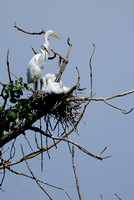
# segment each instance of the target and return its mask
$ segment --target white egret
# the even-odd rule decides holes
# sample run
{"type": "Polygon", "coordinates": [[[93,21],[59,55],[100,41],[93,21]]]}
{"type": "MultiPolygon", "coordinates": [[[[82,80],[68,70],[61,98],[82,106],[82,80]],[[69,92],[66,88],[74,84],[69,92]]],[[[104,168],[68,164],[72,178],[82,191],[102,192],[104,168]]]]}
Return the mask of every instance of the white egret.
{"type": "Polygon", "coordinates": [[[45,46],[46,45],[42,45],[40,48],[40,53],[38,53],[35,55],[34,56],[30,61],[28,65],[27,72],[27,82],[30,83],[34,83],[34,89],[37,90],[38,84],[38,80],[41,76],[43,72],[44,65],[47,59],[48,59],[48,55],[49,51],[48,50],[45,46]]]}
{"type": "Polygon", "coordinates": [[[38,86],[38,80],[41,76],[43,72],[44,65],[47,59],[48,59],[49,47],[52,51],[51,45],[50,47],[49,36],[57,37],[55,38],[61,39],[51,30],[50,30],[46,32],[44,37],[45,41],[45,43],[41,46],[40,51],[40,53],[36,54],[30,61],[28,65],[27,72],[27,82],[30,83],[34,83],[34,89],[37,90],[38,86]]]}
{"type": "Polygon", "coordinates": [[[49,74],[46,74],[43,78],[42,76],[40,80],[41,84],[41,91],[42,91],[48,94],[67,94],[71,89],[71,88],[64,86],[64,85],[61,81],[60,83],[54,82],[56,78],[57,77],[53,74],[47,73],[49,74]]]}
{"type": "Polygon", "coordinates": [[[55,37],[59,39],[60,39],[52,30],[48,30],[45,34],[44,37],[45,43],[43,44],[45,44],[47,49],[51,48],[49,49],[53,50],[51,47],[49,40],[49,36],[55,37]]]}

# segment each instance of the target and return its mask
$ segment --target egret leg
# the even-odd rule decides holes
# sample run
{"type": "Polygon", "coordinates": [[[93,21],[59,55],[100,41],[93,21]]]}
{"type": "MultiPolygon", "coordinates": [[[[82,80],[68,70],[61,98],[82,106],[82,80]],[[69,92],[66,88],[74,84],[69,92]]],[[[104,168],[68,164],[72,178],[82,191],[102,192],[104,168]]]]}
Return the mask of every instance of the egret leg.
{"type": "Polygon", "coordinates": [[[38,90],[38,81],[35,81],[34,85],[34,89],[37,90],[38,90]]]}

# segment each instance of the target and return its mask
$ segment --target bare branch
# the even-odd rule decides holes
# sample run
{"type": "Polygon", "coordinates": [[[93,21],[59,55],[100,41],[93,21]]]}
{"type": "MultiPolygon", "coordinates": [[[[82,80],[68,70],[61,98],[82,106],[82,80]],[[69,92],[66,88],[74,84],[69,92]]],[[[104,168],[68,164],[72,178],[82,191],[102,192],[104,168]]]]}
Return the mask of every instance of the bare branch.
{"type": "Polygon", "coordinates": [[[95,50],[95,44],[91,43],[93,44],[93,51],[90,58],[89,62],[90,72],[90,79],[91,91],[90,95],[91,99],[93,95],[92,92],[93,94],[93,90],[92,77],[92,68],[91,64],[92,58],[94,54],[95,50]]]}
{"type": "Polygon", "coordinates": [[[75,177],[76,185],[77,190],[79,198],[79,200],[83,200],[82,199],[79,186],[78,178],[75,166],[74,157],[74,144],[72,147],[72,164],[75,177]]]}
{"type": "Polygon", "coordinates": [[[119,110],[124,114],[128,114],[132,111],[133,111],[134,108],[131,108],[131,109],[127,111],[124,109],[116,106],[108,102],[108,100],[111,100],[115,98],[121,97],[134,93],[134,90],[132,90],[130,91],[114,95],[107,97],[94,98],[88,97],[81,97],[83,96],[79,97],[72,97],[67,99],[67,101],[90,101],[88,102],[93,101],[102,101],[108,105],[118,110],[119,110]]]}
{"type": "Polygon", "coordinates": [[[35,54],[39,53],[35,51],[33,47],[30,48],[33,50],[34,54],[35,54]]]}
{"type": "MultiPolygon", "coordinates": [[[[48,186],[52,187],[56,189],[62,190],[68,197],[70,200],[72,200],[69,194],[67,193],[65,189],[54,185],[48,183],[41,180],[37,179],[37,181],[48,186]]],[[[28,175],[26,174],[15,171],[9,167],[7,167],[8,170],[13,173],[17,175],[20,175],[28,178],[33,179],[33,176],[28,175]]]]}
{"type": "Polygon", "coordinates": [[[1,187],[5,178],[5,163],[4,165],[5,161],[3,160],[2,153],[0,150],[0,158],[1,162],[0,165],[4,166],[3,167],[2,170],[3,168],[3,174],[0,184],[0,189],[3,191],[1,187]]]}
{"type": "Polygon", "coordinates": [[[7,67],[9,79],[9,82],[11,82],[11,77],[9,64],[9,50],[8,48],[7,57],[7,67]]]}
{"type": "Polygon", "coordinates": [[[118,196],[115,192],[115,196],[120,200],[123,200],[118,196]]]}
{"type": "Polygon", "coordinates": [[[25,157],[22,145],[21,143],[21,149],[23,156],[23,157],[30,172],[33,178],[36,182],[37,184],[49,198],[50,200],[54,200],[52,198],[46,190],[40,185],[38,180],[36,178],[29,166],[27,161],[25,157]]]}
{"type": "Polygon", "coordinates": [[[104,152],[105,150],[106,152],[107,147],[108,146],[104,147],[104,148],[98,156],[100,157],[104,152]]]}
{"type": "Polygon", "coordinates": [[[103,200],[103,197],[101,193],[100,196],[101,200],[103,200]]]}
{"type": "MultiPolygon", "coordinates": [[[[63,73],[65,69],[68,62],[68,59],[72,45],[70,42],[70,37],[69,39],[68,37],[67,42],[69,46],[69,47],[66,58],[63,59],[62,66],[60,67],[60,71],[57,76],[55,80],[55,82],[59,82],[58,81],[63,73]]],[[[60,56],[61,56],[61,55],[60,54],[60,56]]]]}
{"type": "Polygon", "coordinates": [[[29,32],[24,30],[20,28],[16,25],[16,22],[14,22],[14,28],[19,29],[17,30],[27,34],[34,35],[38,35],[45,34],[45,30],[43,28],[41,32],[29,32]]]}

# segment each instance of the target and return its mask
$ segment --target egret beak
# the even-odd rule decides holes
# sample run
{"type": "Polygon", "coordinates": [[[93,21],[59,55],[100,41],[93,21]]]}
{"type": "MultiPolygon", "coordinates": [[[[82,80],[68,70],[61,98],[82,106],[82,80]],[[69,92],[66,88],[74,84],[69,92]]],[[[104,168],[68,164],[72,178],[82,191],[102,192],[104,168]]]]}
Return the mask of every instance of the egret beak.
{"type": "Polygon", "coordinates": [[[50,53],[48,49],[46,48],[47,53],[50,55],[50,53]]]}
{"type": "Polygon", "coordinates": [[[54,33],[53,32],[53,36],[59,39],[61,39],[54,33]]]}

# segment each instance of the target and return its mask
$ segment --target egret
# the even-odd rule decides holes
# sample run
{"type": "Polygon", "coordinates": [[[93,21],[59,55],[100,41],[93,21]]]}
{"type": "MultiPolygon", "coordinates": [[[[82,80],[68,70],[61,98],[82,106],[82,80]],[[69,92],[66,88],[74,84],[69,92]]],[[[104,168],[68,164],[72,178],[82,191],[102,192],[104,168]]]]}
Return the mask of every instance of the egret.
{"type": "Polygon", "coordinates": [[[51,30],[49,30],[45,33],[44,38],[45,44],[48,50],[50,48],[52,51],[53,49],[51,47],[49,40],[49,36],[55,37],[59,39],[61,39],[51,30]]]}
{"type": "Polygon", "coordinates": [[[48,57],[49,50],[48,52],[48,49],[44,46],[46,45],[42,45],[40,48],[40,53],[38,53],[35,55],[34,56],[30,61],[28,65],[27,72],[27,82],[30,83],[34,83],[34,89],[37,90],[38,86],[38,80],[41,76],[43,72],[44,65],[48,57]]]}
{"type": "Polygon", "coordinates": [[[36,54],[30,61],[28,65],[27,72],[27,82],[30,83],[34,83],[34,89],[37,90],[38,88],[38,80],[41,76],[43,72],[44,65],[46,61],[48,58],[48,54],[50,54],[48,49],[50,48],[52,51],[51,45],[50,47],[49,36],[57,37],[55,38],[61,39],[51,30],[50,30],[46,32],[44,38],[45,39],[45,43],[42,45],[41,45],[40,49],[40,53],[36,54]]]}
{"type": "Polygon", "coordinates": [[[48,94],[67,94],[71,89],[71,88],[64,86],[64,85],[61,81],[60,83],[54,82],[56,78],[57,77],[53,74],[47,73],[49,74],[46,74],[43,78],[42,76],[40,80],[41,84],[41,91],[42,91],[48,94]]]}

